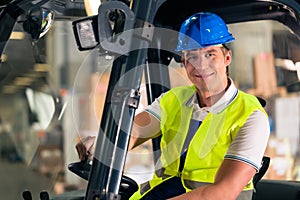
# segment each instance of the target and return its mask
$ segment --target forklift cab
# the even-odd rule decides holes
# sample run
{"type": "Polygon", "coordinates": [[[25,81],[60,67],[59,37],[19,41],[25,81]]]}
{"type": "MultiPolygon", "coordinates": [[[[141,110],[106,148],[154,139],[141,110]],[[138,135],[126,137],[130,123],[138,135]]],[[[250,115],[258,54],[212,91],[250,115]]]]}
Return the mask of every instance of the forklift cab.
{"type": "MultiPolygon", "coordinates": [[[[109,80],[101,118],[93,161],[91,166],[81,163],[71,163],[68,168],[88,180],[87,189],[66,193],[52,197],[53,200],[70,199],[128,199],[131,191],[135,191],[137,186],[133,180],[124,175],[124,170],[127,154],[127,150],[133,119],[140,102],[141,94],[141,83],[145,85],[147,104],[151,103],[162,93],[167,91],[179,82],[170,75],[174,72],[173,65],[180,66],[180,54],[175,51],[179,29],[182,22],[188,17],[197,12],[206,11],[215,13],[222,17],[232,31],[237,33],[237,45],[230,46],[236,57],[233,63],[236,67],[230,73],[239,84],[240,88],[261,97],[265,98],[268,106],[268,101],[272,101],[277,86],[282,86],[285,92],[296,93],[300,91],[300,69],[296,64],[300,59],[296,52],[300,52],[299,44],[300,32],[300,1],[293,0],[259,1],[255,0],[203,1],[187,0],[183,2],[178,0],[138,1],[102,1],[98,9],[98,14],[86,16],[86,12],[82,12],[80,16],[70,16],[73,12],[65,12],[69,4],[63,1],[56,0],[52,1],[44,0],[38,1],[22,0],[4,1],[0,6],[0,55],[4,52],[15,24],[21,24],[24,30],[30,34],[33,43],[37,43],[42,33],[47,28],[43,26],[44,13],[49,17],[51,9],[62,14],[61,19],[72,21],[74,37],[79,51],[97,51],[97,56],[103,58],[110,58],[111,64],[109,80]],[[285,77],[276,77],[275,64],[270,61],[276,61],[277,71],[293,71],[292,75],[285,77]],[[253,59],[241,61],[240,57],[246,54],[251,54],[253,59]],[[286,59],[295,65],[291,67],[285,63],[286,59]],[[273,78],[269,79],[268,73],[274,74],[273,78]],[[263,49],[258,54],[257,49],[263,49]],[[41,10],[41,6],[48,9],[41,10]],[[279,39],[286,36],[286,40],[279,39]],[[272,38],[266,41],[265,37],[272,38]],[[259,38],[254,42],[254,37],[259,38]],[[243,65],[247,67],[238,68],[243,65]]],[[[287,199],[297,199],[299,192],[299,183],[295,181],[262,181],[257,184],[255,199],[280,199],[291,196],[287,199]],[[273,188],[281,188],[274,191],[273,188]]],[[[159,159],[159,138],[152,140],[153,161],[159,159]]],[[[28,191],[22,194],[24,199],[31,197],[28,191]]],[[[181,79],[185,81],[184,75],[180,74],[181,79]]],[[[41,58],[37,56],[37,61],[42,62],[41,58]]],[[[97,65],[96,61],[91,64],[97,65]]]]}
{"type": "MultiPolygon", "coordinates": [[[[273,20],[287,25],[294,34],[298,37],[300,32],[297,14],[293,11],[297,6],[292,9],[283,6],[282,2],[248,1],[234,1],[226,2],[212,1],[208,2],[198,1],[187,1],[183,4],[179,1],[163,1],[159,2],[151,2],[142,5],[133,3],[130,10],[124,2],[103,2],[99,8],[98,15],[78,20],[73,22],[75,37],[80,50],[88,50],[94,48],[90,38],[86,41],[86,35],[91,36],[94,45],[100,47],[100,50],[114,54],[118,57],[115,61],[111,72],[116,72],[113,77],[111,74],[108,92],[109,96],[106,97],[106,110],[104,118],[101,122],[101,130],[107,130],[107,127],[112,127],[111,122],[116,114],[113,110],[117,110],[118,119],[122,119],[119,124],[114,124],[115,127],[121,126],[120,133],[116,130],[115,134],[111,132],[104,133],[97,141],[96,158],[94,158],[89,179],[89,183],[86,194],[87,199],[103,195],[103,199],[117,198],[117,190],[122,188],[122,178],[121,185],[115,185],[115,180],[119,180],[122,175],[124,163],[119,160],[113,160],[109,167],[103,165],[102,156],[107,153],[112,156],[116,153],[122,157],[126,156],[127,144],[135,109],[138,103],[139,95],[139,86],[141,83],[141,76],[145,72],[147,91],[148,103],[150,103],[163,92],[165,92],[171,88],[169,66],[172,60],[176,62],[180,62],[180,54],[174,51],[177,40],[179,28],[184,19],[196,12],[204,11],[208,11],[219,14],[228,24],[233,24],[265,20],[273,20]],[[107,151],[107,142],[106,137],[113,141],[115,145],[125,151],[118,152],[118,150],[107,151]],[[108,193],[104,194],[95,194],[94,191],[101,191],[105,188],[108,193]],[[107,176],[109,174],[107,182],[98,178],[107,176]],[[113,108],[119,103],[120,110],[113,108]],[[125,110],[125,116],[118,111],[125,110]],[[123,106],[127,100],[127,109],[123,106]],[[120,95],[116,98],[114,91],[120,95]],[[119,73],[122,68],[125,74],[119,73]],[[80,27],[90,27],[84,30],[80,27]],[[146,17],[144,13],[150,13],[146,17]],[[113,28],[110,23],[114,24],[113,28]],[[112,105],[113,102],[117,104],[112,105]]],[[[154,161],[158,159],[159,155],[159,137],[152,141],[154,156],[154,161]]],[[[261,194],[266,199],[264,192],[267,190],[259,191],[259,184],[256,189],[258,191],[253,198],[259,199],[261,194]]],[[[266,157],[265,164],[266,169],[270,161],[266,157]]],[[[299,191],[293,191],[290,196],[294,195],[299,191]]],[[[291,6],[294,2],[284,2],[291,6]]],[[[132,187],[135,183],[128,182],[132,187]]],[[[260,171],[262,177],[265,171],[260,171]]],[[[268,194],[268,198],[275,199],[268,194]]]]}

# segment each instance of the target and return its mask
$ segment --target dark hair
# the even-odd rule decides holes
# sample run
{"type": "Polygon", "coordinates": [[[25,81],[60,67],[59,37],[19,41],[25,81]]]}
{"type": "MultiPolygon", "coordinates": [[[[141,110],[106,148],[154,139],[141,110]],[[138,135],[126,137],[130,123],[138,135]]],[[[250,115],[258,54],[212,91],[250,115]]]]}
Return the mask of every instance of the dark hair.
{"type": "MultiPolygon", "coordinates": [[[[230,49],[226,44],[222,44],[222,47],[226,50],[222,52],[224,53],[225,56],[226,51],[230,51],[230,49]]],[[[226,66],[226,73],[228,77],[229,75],[229,66],[226,66]]]]}
{"type": "Polygon", "coordinates": [[[230,50],[230,49],[226,44],[222,44],[222,45],[226,50],[230,50]]]}

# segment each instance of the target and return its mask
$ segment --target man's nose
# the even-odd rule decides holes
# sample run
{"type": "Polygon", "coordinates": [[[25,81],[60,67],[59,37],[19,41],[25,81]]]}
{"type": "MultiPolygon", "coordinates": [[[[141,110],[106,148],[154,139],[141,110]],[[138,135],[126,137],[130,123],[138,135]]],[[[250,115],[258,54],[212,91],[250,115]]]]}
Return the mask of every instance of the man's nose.
{"type": "Polygon", "coordinates": [[[198,57],[198,58],[195,63],[194,66],[195,69],[199,70],[207,68],[208,64],[208,62],[206,61],[207,60],[201,57],[198,57]]]}

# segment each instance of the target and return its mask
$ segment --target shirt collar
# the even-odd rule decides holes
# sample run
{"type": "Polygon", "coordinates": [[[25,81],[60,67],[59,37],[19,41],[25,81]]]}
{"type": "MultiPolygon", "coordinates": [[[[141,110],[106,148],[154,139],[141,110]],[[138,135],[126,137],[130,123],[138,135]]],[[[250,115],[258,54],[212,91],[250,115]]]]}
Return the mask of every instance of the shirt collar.
{"type": "MultiPolygon", "coordinates": [[[[230,85],[228,89],[227,89],[225,93],[216,103],[209,107],[202,107],[199,109],[204,110],[216,114],[220,112],[226,108],[236,96],[238,91],[238,90],[231,79],[229,79],[230,83],[230,85]]],[[[192,106],[192,104],[195,104],[199,106],[196,91],[187,102],[186,105],[188,106],[192,106]]]]}

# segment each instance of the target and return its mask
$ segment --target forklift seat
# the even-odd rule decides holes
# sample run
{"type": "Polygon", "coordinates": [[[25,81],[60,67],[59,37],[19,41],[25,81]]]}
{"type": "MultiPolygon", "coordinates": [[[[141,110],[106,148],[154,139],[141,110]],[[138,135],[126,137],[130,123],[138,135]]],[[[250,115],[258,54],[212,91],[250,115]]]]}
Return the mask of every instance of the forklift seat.
{"type": "Polygon", "coordinates": [[[255,174],[255,177],[254,175],[253,180],[254,188],[256,188],[257,183],[260,181],[267,171],[269,167],[270,163],[270,157],[264,156],[262,160],[261,167],[259,170],[259,172],[255,174]]]}
{"type": "Polygon", "coordinates": [[[269,167],[270,163],[270,157],[264,156],[262,160],[261,167],[259,170],[259,172],[255,174],[255,176],[253,178],[254,190],[252,198],[252,200],[256,200],[257,199],[257,195],[256,193],[257,189],[257,185],[259,181],[260,181],[267,171],[269,167]]]}

